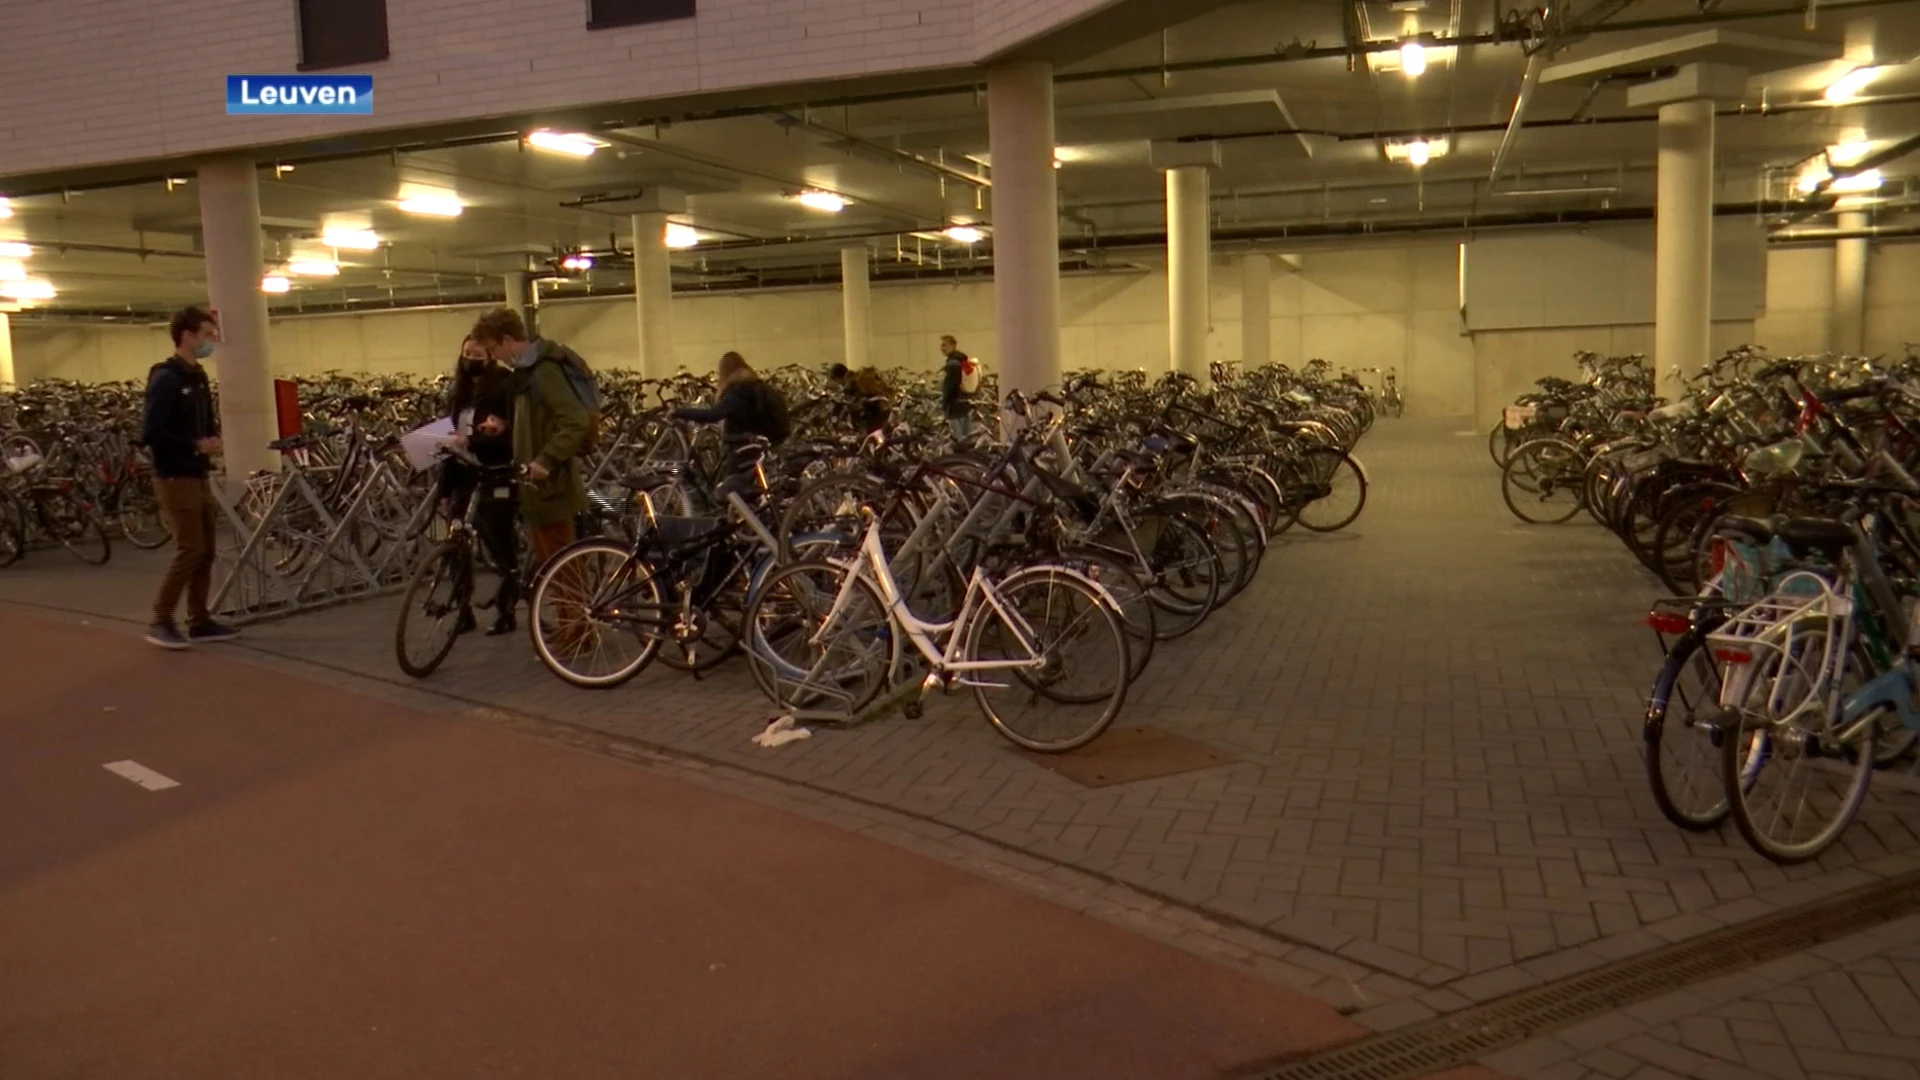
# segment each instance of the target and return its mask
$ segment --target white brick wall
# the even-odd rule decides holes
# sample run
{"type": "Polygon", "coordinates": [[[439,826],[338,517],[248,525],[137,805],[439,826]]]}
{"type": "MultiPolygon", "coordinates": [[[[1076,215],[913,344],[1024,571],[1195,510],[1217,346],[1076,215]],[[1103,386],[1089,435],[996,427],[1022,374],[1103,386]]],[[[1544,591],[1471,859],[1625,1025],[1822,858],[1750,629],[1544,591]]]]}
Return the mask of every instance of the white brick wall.
{"type": "Polygon", "coordinates": [[[0,67],[0,175],[201,154],[270,142],[420,125],[565,106],[652,100],[760,85],[969,64],[1112,0],[700,0],[696,19],[588,32],[582,0],[388,0],[391,60],[357,69],[375,76],[374,117],[294,118],[225,116],[224,77],[232,74],[293,72],[297,64],[294,0],[51,0],[0,4],[0,37],[8,62],[0,67]]]}

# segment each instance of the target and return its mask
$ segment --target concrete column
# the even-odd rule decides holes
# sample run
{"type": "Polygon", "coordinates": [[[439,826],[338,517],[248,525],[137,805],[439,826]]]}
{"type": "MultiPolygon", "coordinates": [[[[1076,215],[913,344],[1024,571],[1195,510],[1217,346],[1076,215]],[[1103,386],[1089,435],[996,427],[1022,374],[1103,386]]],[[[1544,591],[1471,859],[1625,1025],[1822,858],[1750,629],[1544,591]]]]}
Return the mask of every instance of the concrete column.
{"type": "Polygon", "coordinates": [[[504,275],[503,282],[506,307],[522,316],[523,321],[530,319],[528,300],[529,295],[528,274],[524,272],[511,272],[504,275]]]}
{"type": "Polygon", "coordinates": [[[1003,392],[1017,389],[1030,392],[1061,385],[1059,293],[1059,245],[1051,65],[1041,62],[1002,65],[988,71],[989,136],[992,165],[992,232],[999,378],[1003,392]]]}
{"type": "Polygon", "coordinates": [[[856,372],[869,365],[871,334],[871,298],[869,252],[864,245],[841,248],[844,354],[844,362],[849,369],[856,372]]]}
{"type": "Polygon", "coordinates": [[[636,314],[638,322],[639,362],[643,376],[663,379],[674,374],[677,367],[672,343],[670,254],[665,241],[668,214],[659,210],[633,214],[636,314]]]}
{"type": "Polygon", "coordinates": [[[248,157],[229,157],[205,162],[197,173],[210,308],[218,314],[221,342],[209,365],[217,383],[226,472],[231,483],[241,482],[254,471],[279,468],[279,455],[266,448],[278,432],[271,373],[267,299],[261,288],[264,268],[256,163],[248,157]]]}
{"type": "Polygon", "coordinates": [[[16,386],[16,376],[10,331],[10,321],[8,313],[0,312],[0,389],[8,389],[16,386]]]}
{"type": "Polygon", "coordinates": [[[1664,104],[1659,107],[1656,221],[1656,281],[1654,351],[1657,393],[1671,401],[1682,396],[1681,379],[1693,374],[1710,360],[1713,175],[1714,145],[1714,105],[1711,100],[1697,99],[1664,104]]]}
{"type": "MultiPolygon", "coordinates": [[[[1863,236],[1858,238],[1840,238],[1835,241],[1833,296],[1830,348],[1833,352],[1848,355],[1863,355],[1865,350],[1866,289],[1870,240],[1863,236]]],[[[1868,215],[1862,211],[1846,211],[1837,215],[1837,227],[1843,231],[1864,231],[1868,226],[1868,215]]]]}
{"type": "Polygon", "coordinates": [[[1243,343],[1241,363],[1247,369],[1271,364],[1270,286],[1271,260],[1266,254],[1253,253],[1244,256],[1241,263],[1242,278],[1241,291],[1242,333],[1243,343]]]}
{"type": "Polygon", "coordinates": [[[1180,166],[1166,171],[1167,198],[1170,347],[1171,368],[1195,378],[1203,389],[1211,387],[1206,348],[1209,325],[1209,275],[1210,263],[1209,206],[1209,172],[1205,166],[1180,166]]]}

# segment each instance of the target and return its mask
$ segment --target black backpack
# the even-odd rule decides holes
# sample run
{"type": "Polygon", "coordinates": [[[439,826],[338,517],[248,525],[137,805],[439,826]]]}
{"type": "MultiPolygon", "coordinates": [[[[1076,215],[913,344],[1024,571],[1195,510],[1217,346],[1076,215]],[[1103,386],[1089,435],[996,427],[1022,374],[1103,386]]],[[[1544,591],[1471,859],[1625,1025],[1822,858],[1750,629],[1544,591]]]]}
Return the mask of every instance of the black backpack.
{"type": "Polygon", "coordinates": [[[791,420],[785,395],[765,380],[755,380],[757,407],[759,433],[776,445],[785,441],[791,434],[791,420]]]}

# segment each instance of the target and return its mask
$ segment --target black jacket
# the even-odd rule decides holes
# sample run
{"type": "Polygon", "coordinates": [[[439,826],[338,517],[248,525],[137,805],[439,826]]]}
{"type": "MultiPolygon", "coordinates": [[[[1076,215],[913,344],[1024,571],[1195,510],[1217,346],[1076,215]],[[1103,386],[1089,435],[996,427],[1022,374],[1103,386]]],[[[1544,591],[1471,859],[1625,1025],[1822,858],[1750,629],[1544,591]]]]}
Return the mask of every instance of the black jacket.
{"type": "Polygon", "coordinates": [[[470,436],[468,446],[475,458],[486,464],[495,465],[510,463],[513,459],[512,426],[515,411],[513,371],[501,365],[489,365],[477,376],[456,375],[448,416],[457,423],[462,410],[472,408],[475,429],[470,436]],[[477,429],[479,422],[487,416],[499,417],[507,425],[499,436],[487,436],[477,429]]]}
{"type": "Polygon", "coordinates": [[[220,434],[210,382],[204,367],[173,356],[150,369],[142,425],[142,441],[151,451],[154,475],[160,478],[206,478],[210,471],[210,459],[196,448],[198,440],[220,434]]]}
{"type": "Polygon", "coordinates": [[[747,379],[733,384],[723,392],[714,406],[704,408],[684,407],[674,409],[673,417],[702,423],[723,422],[723,436],[730,440],[750,436],[760,436],[777,441],[774,421],[767,413],[759,379],[747,379]]]}
{"type": "Polygon", "coordinates": [[[968,358],[966,354],[957,350],[947,358],[944,366],[941,397],[944,415],[948,417],[968,416],[971,412],[972,396],[961,391],[962,365],[968,358]]]}

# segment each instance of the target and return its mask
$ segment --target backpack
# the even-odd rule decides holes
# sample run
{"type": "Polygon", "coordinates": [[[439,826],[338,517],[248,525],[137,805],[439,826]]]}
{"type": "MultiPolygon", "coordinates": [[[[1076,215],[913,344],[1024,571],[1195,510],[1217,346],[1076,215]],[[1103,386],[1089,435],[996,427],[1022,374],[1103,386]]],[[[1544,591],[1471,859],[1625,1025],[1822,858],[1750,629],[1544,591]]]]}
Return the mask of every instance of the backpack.
{"type": "Polygon", "coordinates": [[[767,381],[755,379],[754,383],[756,396],[758,427],[757,433],[769,439],[771,443],[777,445],[784,442],[791,434],[791,419],[785,395],[767,381]]]}
{"type": "Polygon", "coordinates": [[[891,393],[890,388],[882,376],[874,369],[870,367],[861,369],[853,378],[853,387],[860,396],[872,398],[889,398],[891,393]]]}
{"type": "Polygon", "coordinates": [[[603,415],[597,384],[597,378],[583,359],[566,346],[555,345],[551,350],[542,353],[539,362],[552,362],[560,364],[570,387],[588,414],[587,430],[577,453],[584,455],[596,452],[600,446],[603,415]]]}
{"type": "Polygon", "coordinates": [[[981,378],[981,370],[978,361],[968,356],[961,361],[959,388],[961,393],[971,395],[977,392],[980,386],[981,378]]]}

